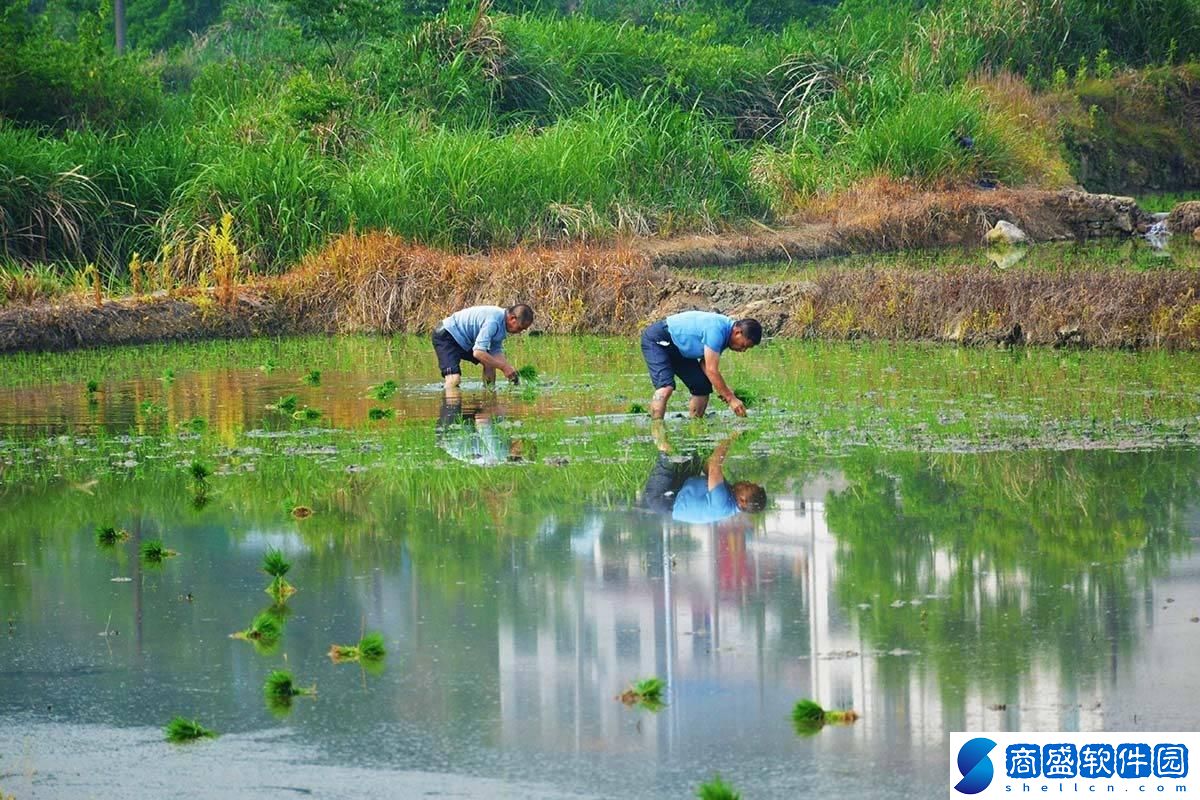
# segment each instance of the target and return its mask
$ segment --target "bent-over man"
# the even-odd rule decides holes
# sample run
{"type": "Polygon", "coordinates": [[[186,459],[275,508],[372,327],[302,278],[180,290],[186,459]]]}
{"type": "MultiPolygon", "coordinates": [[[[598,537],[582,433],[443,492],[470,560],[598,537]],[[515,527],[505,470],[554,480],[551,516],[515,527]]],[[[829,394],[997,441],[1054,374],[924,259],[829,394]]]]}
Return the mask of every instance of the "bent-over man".
{"type": "Polygon", "coordinates": [[[721,353],[727,348],[739,353],[747,350],[762,342],[762,327],[753,317],[736,320],[722,314],[698,311],[688,311],[672,315],[647,327],[642,335],[641,347],[655,391],[650,408],[652,419],[663,419],[668,401],[675,388],[675,378],[679,377],[689,389],[691,396],[689,411],[694,418],[703,416],[707,408],[709,397],[715,390],[737,416],[746,416],[746,408],[742,400],[738,399],[721,374],[719,367],[721,353]]]}
{"type": "Polygon", "coordinates": [[[493,384],[497,370],[515,384],[519,380],[517,370],[508,362],[502,351],[502,342],[508,334],[519,334],[531,326],[534,319],[533,309],[528,304],[521,303],[506,308],[495,306],[475,306],[463,309],[445,318],[432,334],[432,340],[446,392],[458,390],[461,378],[461,361],[481,364],[484,384],[493,384]]]}

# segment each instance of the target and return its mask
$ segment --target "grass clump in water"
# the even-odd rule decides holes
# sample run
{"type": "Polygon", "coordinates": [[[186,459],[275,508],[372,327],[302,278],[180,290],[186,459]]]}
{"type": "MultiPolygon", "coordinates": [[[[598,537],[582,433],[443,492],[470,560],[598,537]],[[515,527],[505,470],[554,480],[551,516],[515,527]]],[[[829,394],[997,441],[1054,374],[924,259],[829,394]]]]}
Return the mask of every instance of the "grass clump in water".
{"type": "Polygon", "coordinates": [[[231,634],[231,638],[254,642],[265,647],[270,647],[278,642],[282,634],[282,624],[278,616],[269,612],[262,612],[257,615],[247,629],[231,634]]]}
{"type": "Polygon", "coordinates": [[[311,370],[301,379],[306,385],[317,386],[321,384],[321,372],[318,370],[311,370]]]}
{"type": "Polygon", "coordinates": [[[297,591],[284,577],[290,569],[291,565],[280,550],[272,548],[264,556],[262,570],[274,579],[266,590],[279,604],[297,591]]]}
{"type": "Polygon", "coordinates": [[[535,382],[539,380],[539,373],[537,369],[531,365],[524,365],[516,371],[521,381],[528,382],[535,382]]]}
{"type": "Polygon", "coordinates": [[[151,539],[142,543],[140,550],[140,554],[143,561],[149,564],[160,564],[166,559],[172,557],[177,556],[178,552],[165,547],[162,541],[157,539],[151,539]]]}
{"type": "Polygon", "coordinates": [[[381,384],[369,387],[370,396],[379,401],[385,401],[389,399],[394,395],[398,388],[397,382],[389,379],[381,384]]]}
{"type": "Polygon", "coordinates": [[[378,633],[367,633],[358,644],[352,646],[332,645],[328,655],[334,663],[367,661],[380,661],[386,655],[385,641],[382,635],[378,633]]]}
{"type": "Polygon", "coordinates": [[[217,734],[213,731],[202,726],[196,721],[177,716],[170,721],[165,728],[166,740],[173,743],[185,743],[204,738],[215,738],[217,734]]]}
{"type": "Polygon", "coordinates": [[[741,800],[741,794],[723,781],[718,774],[710,780],[702,784],[698,787],[696,797],[700,800],[741,800]]]}
{"type": "Polygon", "coordinates": [[[129,532],[123,529],[119,529],[112,526],[97,526],[95,530],[96,540],[99,545],[109,547],[113,546],[130,538],[129,532]]]}
{"type": "Polygon", "coordinates": [[[825,724],[847,724],[852,723],[858,719],[859,715],[852,709],[841,711],[828,711],[811,699],[802,699],[796,703],[792,715],[793,722],[797,732],[806,735],[816,732],[825,724]]]}
{"type": "Polygon", "coordinates": [[[368,416],[370,420],[376,421],[393,418],[395,413],[393,409],[387,409],[374,407],[368,410],[368,416]]]}
{"type": "Polygon", "coordinates": [[[268,676],[263,686],[264,697],[267,707],[272,713],[282,716],[290,712],[293,699],[300,696],[309,696],[317,694],[315,687],[300,687],[296,685],[290,672],[283,670],[274,670],[268,676]]]}
{"type": "Polygon", "coordinates": [[[647,413],[647,408],[643,404],[634,402],[630,405],[628,413],[631,414],[643,414],[647,413]]]}
{"type": "Polygon", "coordinates": [[[274,410],[286,413],[293,413],[297,408],[298,400],[296,395],[287,395],[280,398],[276,403],[265,406],[269,410],[274,410]]]}
{"type": "Polygon", "coordinates": [[[203,433],[207,428],[207,424],[206,420],[200,417],[196,417],[182,424],[184,428],[198,434],[203,433]]]}
{"type": "Polygon", "coordinates": [[[98,381],[94,380],[88,380],[86,384],[86,391],[89,396],[93,395],[99,391],[99,385],[98,381]]]}
{"type": "Polygon", "coordinates": [[[293,419],[304,421],[312,421],[318,419],[322,416],[322,412],[320,410],[306,406],[305,408],[293,412],[292,415],[293,419]]]}
{"type": "Polygon", "coordinates": [[[194,481],[198,484],[203,484],[212,474],[210,468],[198,460],[193,460],[189,467],[189,473],[194,481]]]}
{"type": "Polygon", "coordinates": [[[663,694],[666,684],[662,679],[655,677],[640,680],[634,683],[616,698],[628,706],[637,705],[652,711],[657,711],[664,707],[663,694]]]}

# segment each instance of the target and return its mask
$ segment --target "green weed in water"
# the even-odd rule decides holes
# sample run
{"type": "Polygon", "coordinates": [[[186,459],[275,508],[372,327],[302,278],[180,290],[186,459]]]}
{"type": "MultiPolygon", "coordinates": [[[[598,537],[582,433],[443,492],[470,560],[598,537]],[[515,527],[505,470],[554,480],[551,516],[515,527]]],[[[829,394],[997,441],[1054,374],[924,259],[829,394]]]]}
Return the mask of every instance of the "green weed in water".
{"type": "Polygon", "coordinates": [[[741,794],[736,791],[729,785],[723,782],[720,776],[716,775],[711,780],[701,784],[698,788],[696,796],[700,800],[741,800],[741,794]]]}
{"type": "Polygon", "coordinates": [[[170,721],[165,728],[166,740],[173,743],[184,743],[193,741],[203,738],[215,738],[217,734],[213,731],[202,726],[196,721],[177,716],[170,721]]]}
{"type": "Polygon", "coordinates": [[[302,381],[306,384],[312,386],[318,386],[321,382],[321,371],[317,370],[311,370],[303,377],[302,381]]]}
{"type": "Polygon", "coordinates": [[[112,546],[129,539],[130,535],[128,531],[110,526],[97,526],[95,530],[97,543],[102,546],[112,546]]]}
{"type": "Polygon", "coordinates": [[[376,408],[372,407],[368,412],[369,419],[375,421],[393,418],[395,413],[393,409],[376,408]]]}
{"type": "Polygon", "coordinates": [[[140,550],[140,554],[143,561],[150,564],[158,564],[163,562],[166,558],[173,557],[178,555],[177,551],[166,548],[161,540],[155,539],[151,539],[142,543],[140,550]]]}

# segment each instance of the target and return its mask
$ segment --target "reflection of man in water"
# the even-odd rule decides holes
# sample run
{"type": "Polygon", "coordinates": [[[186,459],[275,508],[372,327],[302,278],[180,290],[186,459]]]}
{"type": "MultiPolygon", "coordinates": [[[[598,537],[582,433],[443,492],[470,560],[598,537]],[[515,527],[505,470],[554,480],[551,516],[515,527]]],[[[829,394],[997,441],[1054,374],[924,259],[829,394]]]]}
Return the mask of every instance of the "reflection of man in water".
{"type": "Polygon", "coordinates": [[[493,416],[494,408],[474,407],[464,413],[461,397],[445,397],[443,401],[435,432],[437,444],[452,457],[463,462],[484,466],[490,466],[511,461],[520,461],[528,457],[530,448],[520,439],[512,439],[497,429],[493,416]]]}
{"type": "Polygon", "coordinates": [[[766,493],[762,487],[754,483],[742,481],[731,484],[724,479],[723,462],[735,436],[730,436],[718,445],[705,463],[696,452],[683,462],[670,457],[671,448],[659,423],[653,430],[660,454],[643,491],[642,505],[649,510],[669,515],[676,521],[687,523],[711,523],[726,519],[740,512],[758,512],[766,508],[766,493]]]}

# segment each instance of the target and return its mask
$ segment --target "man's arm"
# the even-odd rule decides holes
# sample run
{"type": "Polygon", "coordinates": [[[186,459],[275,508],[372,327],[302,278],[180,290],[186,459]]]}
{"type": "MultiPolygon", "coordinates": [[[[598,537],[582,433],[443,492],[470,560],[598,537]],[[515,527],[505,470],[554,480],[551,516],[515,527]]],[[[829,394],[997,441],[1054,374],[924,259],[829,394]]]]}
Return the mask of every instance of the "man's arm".
{"type": "Polygon", "coordinates": [[[511,380],[516,373],[515,369],[507,360],[501,351],[494,354],[485,350],[475,349],[472,354],[479,362],[483,367],[498,370],[507,378],[511,380]]]}
{"type": "Polygon", "coordinates": [[[735,437],[731,436],[718,444],[709,458],[706,465],[708,491],[712,491],[724,483],[723,462],[735,437]]]}
{"type": "Polygon", "coordinates": [[[704,349],[703,370],[713,385],[715,391],[730,407],[737,416],[746,416],[746,410],[741,400],[737,399],[720,372],[719,367],[720,353],[714,350],[706,345],[704,349]]]}

